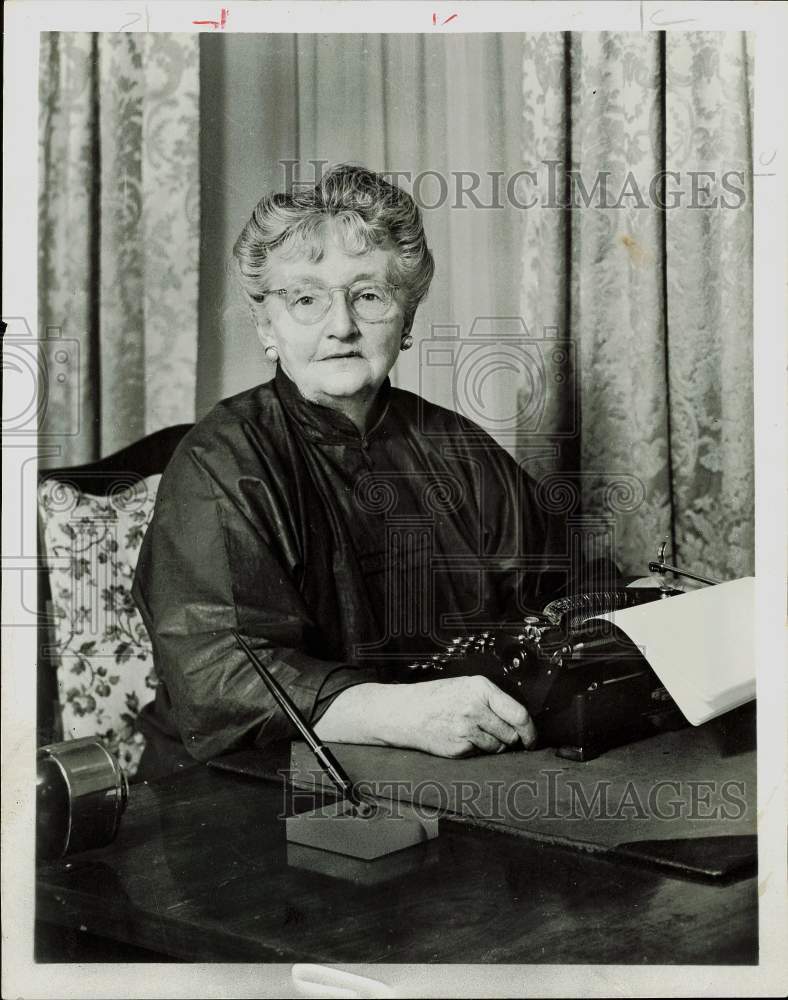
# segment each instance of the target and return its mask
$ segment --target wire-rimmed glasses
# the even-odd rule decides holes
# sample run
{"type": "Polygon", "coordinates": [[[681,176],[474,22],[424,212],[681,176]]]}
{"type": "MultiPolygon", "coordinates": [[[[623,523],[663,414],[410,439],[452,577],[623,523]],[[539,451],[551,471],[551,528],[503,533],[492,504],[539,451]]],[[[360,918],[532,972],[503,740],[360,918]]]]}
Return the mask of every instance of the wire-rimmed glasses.
{"type": "Polygon", "coordinates": [[[388,315],[395,297],[395,292],[400,286],[378,281],[360,280],[348,286],[327,287],[317,284],[295,286],[289,289],[268,289],[259,293],[261,302],[265,295],[277,295],[283,298],[288,312],[294,320],[301,324],[307,325],[316,323],[327,315],[332,305],[334,292],[341,291],[346,294],[349,308],[353,316],[358,320],[371,322],[380,321],[388,315]]]}

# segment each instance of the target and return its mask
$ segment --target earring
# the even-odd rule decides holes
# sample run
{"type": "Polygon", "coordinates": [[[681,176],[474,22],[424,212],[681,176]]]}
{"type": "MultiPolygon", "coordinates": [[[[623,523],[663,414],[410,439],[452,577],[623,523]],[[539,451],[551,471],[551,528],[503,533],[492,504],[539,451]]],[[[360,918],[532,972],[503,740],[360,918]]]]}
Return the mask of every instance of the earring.
{"type": "Polygon", "coordinates": [[[276,364],[279,359],[278,350],[272,345],[270,345],[265,348],[264,352],[267,358],[271,363],[276,364]]]}
{"type": "Polygon", "coordinates": [[[403,336],[401,343],[401,350],[407,350],[411,348],[413,343],[413,338],[410,334],[403,336]]]}

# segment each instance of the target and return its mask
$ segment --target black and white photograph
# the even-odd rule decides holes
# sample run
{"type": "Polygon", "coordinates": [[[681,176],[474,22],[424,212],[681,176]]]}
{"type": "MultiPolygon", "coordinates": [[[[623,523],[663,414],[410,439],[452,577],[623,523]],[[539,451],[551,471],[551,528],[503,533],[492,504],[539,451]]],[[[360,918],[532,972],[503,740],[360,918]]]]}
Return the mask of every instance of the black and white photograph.
{"type": "Polygon", "coordinates": [[[721,3],[60,2],[6,4],[3,280],[3,996],[27,997],[784,996],[786,989],[786,531],[785,324],[786,229],[785,4],[721,3]]]}

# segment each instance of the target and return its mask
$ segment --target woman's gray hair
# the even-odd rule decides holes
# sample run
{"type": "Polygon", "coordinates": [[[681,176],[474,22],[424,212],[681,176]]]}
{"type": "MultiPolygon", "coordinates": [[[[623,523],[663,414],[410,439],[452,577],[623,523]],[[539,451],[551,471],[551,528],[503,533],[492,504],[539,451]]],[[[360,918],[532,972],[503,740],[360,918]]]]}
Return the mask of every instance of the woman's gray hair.
{"type": "Polygon", "coordinates": [[[408,297],[407,318],[409,324],[418,305],[427,293],[434,271],[433,257],[427,245],[419,209],[411,196],[389,182],[381,175],[362,167],[342,164],[334,167],[324,174],[314,189],[289,194],[278,193],[265,196],[258,203],[233,247],[239,281],[252,307],[262,300],[261,292],[267,287],[267,265],[273,249],[319,261],[324,253],[324,226],[330,218],[339,226],[343,247],[347,253],[362,255],[376,248],[396,250],[389,281],[403,287],[408,297]]]}

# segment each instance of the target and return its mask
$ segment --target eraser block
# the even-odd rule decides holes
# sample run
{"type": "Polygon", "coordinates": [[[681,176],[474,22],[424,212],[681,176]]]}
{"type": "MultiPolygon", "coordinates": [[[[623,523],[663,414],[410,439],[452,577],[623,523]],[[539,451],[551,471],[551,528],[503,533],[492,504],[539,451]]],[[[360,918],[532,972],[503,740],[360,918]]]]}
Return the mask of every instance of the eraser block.
{"type": "Polygon", "coordinates": [[[402,802],[377,802],[375,814],[366,819],[354,814],[352,805],[343,799],[311,811],[286,818],[286,841],[367,860],[372,860],[438,837],[438,816],[423,809],[417,810],[402,802]]]}
{"type": "Polygon", "coordinates": [[[427,867],[434,865],[439,859],[439,840],[434,840],[375,859],[364,859],[290,842],[286,844],[288,866],[359,885],[374,886],[405,877],[416,877],[427,867]]]}

